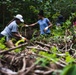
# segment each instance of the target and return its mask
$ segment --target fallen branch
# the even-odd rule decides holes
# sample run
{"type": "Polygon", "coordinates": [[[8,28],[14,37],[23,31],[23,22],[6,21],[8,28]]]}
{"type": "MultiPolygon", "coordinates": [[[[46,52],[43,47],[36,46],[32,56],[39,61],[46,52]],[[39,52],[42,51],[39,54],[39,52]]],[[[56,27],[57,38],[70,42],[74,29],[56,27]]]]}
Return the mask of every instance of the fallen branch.
{"type": "Polygon", "coordinates": [[[22,44],[16,47],[8,49],[9,50],[1,51],[0,54],[8,53],[6,52],[12,51],[23,46],[27,45],[27,43],[23,43],[25,44],[22,44]]]}
{"type": "MultiPolygon", "coordinates": [[[[49,50],[42,48],[38,48],[35,46],[36,47],[32,46],[26,46],[26,48],[31,49],[35,49],[41,51],[47,52],[50,53],[54,53],[49,50]]],[[[57,56],[65,56],[67,54],[61,53],[63,54],[58,54],[56,53],[57,56]]]]}
{"type": "Polygon", "coordinates": [[[26,46],[26,48],[31,49],[33,49],[34,47],[34,49],[46,52],[48,52],[52,53],[48,50],[43,48],[39,48],[32,46],[26,46]]]}
{"type": "Polygon", "coordinates": [[[61,73],[59,72],[61,71],[57,70],[51,69],[47,71],[37,70],[33,71],[37,74],[47,75],[53,72],[61,73]]]}
{"type": "Polygon", "coordinates": [[[51,48],[51,46],[47,44],[45,44],[41,42],[36,41],[34,42],[42,46],[47,46],[45,47],[51,48]]]}
{"type": "Polygon", "coordinates": [[[11,70],[6,68],[0,67],[0,72],[8,75],[17,75],[17,72],[15,72],[11,70]]]}
{"type": "Polygon", "coordinates": [[[20,75],[24,75],[24,72],[26,68],[26,61],[24,56],[23,61],[23,65],[22,69],[18,71],[18,74],[20,75]]]}
{"type": "Polygon", "coordinates": [[[29,72],[32,71],[30,70],[36,66],[36,63],[33,63],[31,67],[30,66],[24,74],[25,75],[29,72]]]}
{"type": "MultiPolygon", "coordinates": [[[[53,61],[55,60],[51,58],[50,61],[56,62],[54,63],[62,67],[64,67],[68,64],[61,64],[61,63],[57,61],[53,61]]],[[[33,54],[36,56],[47,59],[47,57],[45,56],[40,55],[36,54],[33,54]]]]}
{"type": "Polygon", "coordinates": [[[8,75],[24,75],[24,73],[26,65],[25,56],[23,59],[23,65],[22,69],[17,72],[15,72],[11,70],[6,68],[0,67],[0,72],[8,75]]]}

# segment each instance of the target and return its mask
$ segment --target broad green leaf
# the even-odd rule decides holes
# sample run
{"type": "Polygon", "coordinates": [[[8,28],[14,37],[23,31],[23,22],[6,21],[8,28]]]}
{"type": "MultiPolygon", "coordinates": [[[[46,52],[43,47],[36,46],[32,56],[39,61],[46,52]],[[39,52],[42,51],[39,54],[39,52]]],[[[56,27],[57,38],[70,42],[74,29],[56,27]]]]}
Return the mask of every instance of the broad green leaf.
{"type": "Polygon", "coordinates": [[[76,65],[69,65],[65,68],[64,68],[60,75],[76,75],[76,65]]]}

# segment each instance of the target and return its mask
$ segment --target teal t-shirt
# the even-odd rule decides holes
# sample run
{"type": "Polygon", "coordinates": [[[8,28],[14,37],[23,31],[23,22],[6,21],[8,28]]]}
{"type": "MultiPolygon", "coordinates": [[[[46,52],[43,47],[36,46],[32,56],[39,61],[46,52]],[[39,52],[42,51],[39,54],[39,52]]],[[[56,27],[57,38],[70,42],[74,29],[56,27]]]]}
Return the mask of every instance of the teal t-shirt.
{"type": "Polygon", "coordinates": [[[48,27],[48,29],[45,33],[44,28],[46,27],[50,24],[47,23],[50,22],[48,18],[46,18],[38,20],[38,22],[40,29],[40,34],[45,34],[50,33],[50,29],[48,27]]]}

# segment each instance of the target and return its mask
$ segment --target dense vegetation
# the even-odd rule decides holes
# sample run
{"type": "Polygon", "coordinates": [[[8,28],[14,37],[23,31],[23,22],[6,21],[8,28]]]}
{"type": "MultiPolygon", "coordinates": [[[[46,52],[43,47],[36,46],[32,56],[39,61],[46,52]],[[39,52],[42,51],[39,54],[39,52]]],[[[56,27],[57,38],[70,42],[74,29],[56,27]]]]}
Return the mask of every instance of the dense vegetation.
{"type": "Polygon", "coordinates": [[[65,20],[66,19],[72,14],[70,13],[74,13],[76,10],[76,0],[14,0],[16,1],[10,0],[3,0],[5,1],[1,0],[0,3],[0,21],[1,31],[3,26],[4,28],[7,24],[13,17],[14,16],[19,13],[23,15],[25,20],[25,22],[29,24],[29,23],[33,23],[33,22],[37,21],[37,14],[41,8],[42,9],[43,9],[45,13],[46,18],[47,16],[52,22],[52,20],[55,21],[56,16],[54,19],[55,13],[57,17],[59,12],[60,13],[64,16],[65,20]]]}
{"type": "MultiPolygon", "coordinates": [[[[39,36],[38,33],[40,31],[35,28],[32,32],[30,28],[25,28],[21,26],[20,27],[20,32],[24,34],[24,30],[27,29],[26,32],[28,34],[31,35],[31,38],[30,40],[26,42],[22,40],[16,41],[18,40],[12,39],[16,46],[15,48],[9,49],[4,43],[4,39],[3,37],[0,41],[0,69],[1,75],[37,75],[76,75],[76,35],[76,27],[73,27],[72,25],[72,21],[75,16],[76,18],[76,0],[25,0],[19,1],[21,0],[15,0],[13,3],[13,0],[9,0],[3,1],[4,0],[0,1],[0,10],[1,8],[0,15],[0,24],[1,28],[0,29],[4,28],[7,24],[13,17],[15,15],[18,13],[22,14],[24,16],[25,22],[25,23],[29,24],[34,22],[37,21],[37,14],[41,8],[42,9],[43,9],[45,13],[45,16],[49,18],[52,22],[53,23],[53,27],[51,29],[51,33],[48,37],[46,36],[39,36]],[[55,26],[57,17],[61,14],[64,16],[65,20],[65,21],[62,26],[55,26]],[[22,66],[21,64],[23,64],[23,68],[22,66]],[[31,34],[30,33],[31,31],[31,34]]],[[[30,37],[28,35],[26,36],[30,37]]]]}

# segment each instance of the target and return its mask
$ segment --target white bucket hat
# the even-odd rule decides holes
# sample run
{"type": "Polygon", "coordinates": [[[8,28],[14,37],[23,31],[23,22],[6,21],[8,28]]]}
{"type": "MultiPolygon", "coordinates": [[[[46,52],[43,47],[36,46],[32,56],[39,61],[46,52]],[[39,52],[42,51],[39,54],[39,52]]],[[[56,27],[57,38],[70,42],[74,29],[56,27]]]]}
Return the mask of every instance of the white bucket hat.
{"type": "Polygon", "coordinates": [[[13,17],[16,18],[20,20],[22,22],[24,22],[23,17],[22,15],[18,14],[15,16],[13,17]]]}

